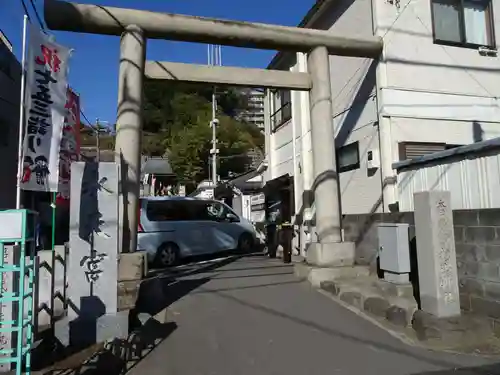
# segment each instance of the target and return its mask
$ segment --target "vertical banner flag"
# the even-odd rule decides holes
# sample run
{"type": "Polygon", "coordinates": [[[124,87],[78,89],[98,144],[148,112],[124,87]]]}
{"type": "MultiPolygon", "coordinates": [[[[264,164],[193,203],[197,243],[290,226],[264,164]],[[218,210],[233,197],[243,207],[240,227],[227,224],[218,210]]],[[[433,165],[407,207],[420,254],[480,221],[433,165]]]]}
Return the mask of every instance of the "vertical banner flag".
{"type": "Polygon", "coordinates": [[[55,43],[49,37],[33,26],[29,28],[28,50],[26,64],[26,94],[25,98],[26,124],[23,152],[23,173],[20,187],[25,190],[57,192],[59,183],[59,153],[63,126],[67,111],[66,107],[68,62],[70,55],[70,49],[55,43]]]}
{"type": "Polygon", "coordinates": [[[70,88],[67,89],[66,115],[62,135],[60,149],[59,174],[59,184],[57,198],[58,202],[67,202],[70,198],[70,188],[71,162],[79,160],[80,150],[80,97],[70,88]]]}

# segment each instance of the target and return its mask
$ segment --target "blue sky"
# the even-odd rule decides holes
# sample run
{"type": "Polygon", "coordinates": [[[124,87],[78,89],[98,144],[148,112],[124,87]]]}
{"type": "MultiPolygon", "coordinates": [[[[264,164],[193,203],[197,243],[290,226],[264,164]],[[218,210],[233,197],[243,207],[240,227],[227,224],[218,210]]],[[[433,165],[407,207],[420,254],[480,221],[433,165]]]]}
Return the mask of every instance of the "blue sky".
{"type": "MultiPolygon", "coordinates": [[[[98,118],[114,123],[116,116],[117,88],[117,75],[119,51],[119,37],[61,32],[53,32],[58,42],[75,49],[70,66],[70,85],[81,95],[82,109],[91,122],[98,118]]],[[[254,0],[250,1],[234,0],[79,0],[78,2],[175,13],[277,24],[291,26],[297,25],[315,1],[311,0],[254,0]]],[[[149,40],[147,58],[177,62],[196,63],[206,64],[207,60],[207,49],[206,45],[155,40],[149,40]]],[[[1,5],[0,20],[0,27],[12,43],[17,57],[21,55],[23,9],[20,0],[0,0],[1,5]]],[[[275,52],[271,51],[253,50],[223,47],[222,52],[222,64],[230,66],[257,67],[266,67],[275,52]]],[[[43,16],[43,0],[33,0],[42,18],[43,16]]],[[[32,21],[36,23],[36,18],[30,4],[29,0],[25,0],[29,10],[32,21]]]]}

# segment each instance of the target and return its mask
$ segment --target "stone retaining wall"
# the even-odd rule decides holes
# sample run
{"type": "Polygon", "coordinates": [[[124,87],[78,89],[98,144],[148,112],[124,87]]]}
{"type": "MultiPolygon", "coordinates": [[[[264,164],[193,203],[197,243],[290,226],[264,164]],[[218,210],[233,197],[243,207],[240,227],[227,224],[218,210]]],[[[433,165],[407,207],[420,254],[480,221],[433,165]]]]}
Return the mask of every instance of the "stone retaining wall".
{"type": "MultiPolygon", "coordinates": [[[[500,332],[500,209],[484,209],[480,210],[457,210],[453,211],[457,260],[460,288],[462,309],[490,317],[496,329],[500,332]]],[[[343,219],[344,240],[356,242],[356,263],[360,265],[369,265],[372,272],[376,272],[378,240],[377,235],[377,222],[406,223],[410,224],[410,252],[412,253],[413,277],[418,274],[415,255],[416,247],[413,212],[364,215],[345,215],[343,219]]]]}

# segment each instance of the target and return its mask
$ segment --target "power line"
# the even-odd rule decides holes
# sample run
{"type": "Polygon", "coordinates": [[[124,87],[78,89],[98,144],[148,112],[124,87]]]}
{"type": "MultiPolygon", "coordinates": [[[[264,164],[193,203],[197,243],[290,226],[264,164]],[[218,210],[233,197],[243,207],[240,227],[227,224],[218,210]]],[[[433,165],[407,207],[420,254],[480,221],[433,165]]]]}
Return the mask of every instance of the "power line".
{"type": "MultiPolygon", "coordinates": [[[[41,29],[45,31],[45,27],[41,18],[35,5],[33,0],[30,0],[30,2],[35,13],[35,15],[39,24],[41,28],[41,29]]],[[[23,2],[24,4],[24,0],[22,0],[23,2]]]]}
{"type": "Polygon", "coordinates": [[[87,125],[90,127],[94,127],[92,125],[92,122],[90,122],[84,113],[82,109],[80,109],[80,113],[85,120],[87,121],[87,125]]]}
{"type": "MultiPolygon", "coordinates": [[[[42,30],[45,31],[45,27],[42,20],[40,15],[33,0],[29,0],[35,14],[37,20],[42,30]]],[[[25,13],[28,18],[29,22],[33,22],[31,20],[25,0],[20,0],[25,13]]],[[[93,127],[92,123],[86,116],[82,109],[80,109],[80,113],[87,123],[87,126],[92,127],[93,127]]]]}
{"type": "Polygon", "coordinates": [[[24,0],[21,0],[21,4],[27,17],[29,22],[31,23],[31,19],[29,14],[27,6],[24,0]]]}
{"type": "MultiPolygon", "coordinates": [[[[389,27],[385,31],[381,38],[385,43],[385,38],[394,27],[400,18],[412,2],[414,0],[410,0],[397,15],[389,27]]],[[[361,65],[352,75],[342,88],[337,94],[333,101],[339,97],[348,86],[356,75],[365,65],[361,65]]],[[[363,79],[364,80],[366,77],[366,72],[364,73],[350,89],[349,94],[356,89],[363,79]]],[[[365,63],[371,61],[371,59],[365,59],[365,63]]]]}
{"type": "MultiPolygon", "coordinates": [[[[496,95],[492,94],[480,81],[466,66],[462,66],[462,68],[466,74],[482,88],[486,93],[488,95],[493,98],[496,98],[496,95]]],[[[440,46],[447,56],[458,66],[460,66],[460,62],[452,56],[449,52],[444,46],[440,45],[440,46]]],[[[431,33],[431,31],[428,26],[424,23],[420,16],[411,9],[410,9],[415,17],[416,17],[425,29],[430,33],[431,33]]]]}

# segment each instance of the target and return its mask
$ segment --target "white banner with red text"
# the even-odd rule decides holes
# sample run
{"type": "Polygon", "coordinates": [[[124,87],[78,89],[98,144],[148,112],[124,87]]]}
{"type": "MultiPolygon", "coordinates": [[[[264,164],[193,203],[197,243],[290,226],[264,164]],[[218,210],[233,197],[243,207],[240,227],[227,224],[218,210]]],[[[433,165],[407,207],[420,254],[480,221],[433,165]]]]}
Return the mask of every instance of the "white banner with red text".
{"type": "Polygon", "coordinates": [[[56,43],[34,26],[30,26],[29,33],[26,66],[26,94],[25,98],[26,124],[24,139],[23,158],[23,173],[21,181],[21,188],[25,190],[55,192],[59,189],[59,166],[61,137],[66,115],[68,64],[71,52],[69,48],[60,45],[56,43]]]}
{"type": "Polygon", "coordinates": [[[80,97],[71,88],[67,88],[67,99],[66,106],[67,112],[63,129],[60,150],[59,173],[59,184],[57,196],[57,202],[62,203],[69,201],[70,195],[71,162],[80,160],[80,97]]]}

